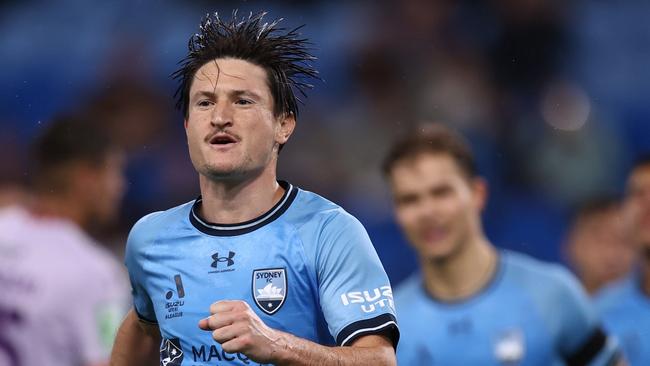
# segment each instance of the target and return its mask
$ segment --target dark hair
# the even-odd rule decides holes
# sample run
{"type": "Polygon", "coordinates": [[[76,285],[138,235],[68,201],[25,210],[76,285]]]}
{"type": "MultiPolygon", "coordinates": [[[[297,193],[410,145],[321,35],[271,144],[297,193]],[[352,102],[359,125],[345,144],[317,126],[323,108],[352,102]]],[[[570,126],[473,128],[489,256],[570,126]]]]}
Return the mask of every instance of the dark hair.
{"type": "Polygon", "coordinates": [[[98,126],[79,116],[59,116],[53,120],[43,133],[36,139],[31,148],[31,156],[35,169],[33,177],[37,186],[41,183],[49,184],[39,180],[48,180],[61,166],[74,162],[80,161],[95,165],[103,164],[110,150],[116,149],[116,145],[111,141],[108,135],[98,126]]]}
{"type": "Polygon", "coordinates": [[[463,137],[449,128],[441,124],[436,123],[427,125],[397,141],[392,146],[384,160],[382,166],[382,170],[385,176],[389,176],[397,162],[407,159],[411,159],[425,153],[438,154],[446,154],[453,158],[463,174],[468,178],[475,178],[478,174],[474,158],[469,145],[463,137]]]}
{"type": "Polygon", "coordinates": [[[635,159],[632,165],[630,171],[629,169],[630,174],[634,172],[636,170],[643,167],[650,167],[650,152],[646,152],[635,159]]]}
{"type": "Polygon", "coordinates": [[[583,201],[574,209],[572,221],[574,225],[580,220],[620,207],[620,200],[614,195],[601,195],[589,198],[583,201]]]}
{"type": "Polygon", "coordinates": [[[188,53],[179,63],[181,68],[173,73],[172,77],[180,82],[175,95],[178,107],[187,118],[189,107],[189,93],[196,72],[205,64],[219,58],[229,57],[245,60],[264,68],[267,73],[269,85],[274,101],[274,115],[289,114],[298,115],[298,103],[302,102],[295,94],[295,90],[306,97],[305,90],[314,86],[303,80],[311,78],[318,79],[318,72],[308,63],[317,59],[309,53],[307,39],[300,38],[299,27],[289,31],[277,26],[281,19],[263,23],[263,17],[268,13],[262,12],[256,14],[250,13],[248,17],[238,18],[236,10],[229,21],[222,20],[217,13],[207,15],[201,20],[200,31],[189,39],[188,53]]]}

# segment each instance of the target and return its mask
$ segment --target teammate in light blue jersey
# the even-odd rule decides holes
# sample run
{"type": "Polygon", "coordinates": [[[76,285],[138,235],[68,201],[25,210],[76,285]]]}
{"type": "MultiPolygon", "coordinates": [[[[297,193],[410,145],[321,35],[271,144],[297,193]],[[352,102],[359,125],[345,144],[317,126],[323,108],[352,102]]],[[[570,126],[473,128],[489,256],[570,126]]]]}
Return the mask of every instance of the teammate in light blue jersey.
{"type": "Polygon", "coordinates": [[[650,365],[650,292],[644,283],[648,283],[647,274],[642,277],[640,272],[607,287],[596,296],[596,303],[604,322],[606,329],[618,338],[621,344],[621,348],[630,366],[639,366],[650,365]]]}
{"type": "Polygon", "coordinates": [[[472,154],[464,140],[443,125],[428,126],[394,145],[384,163],[384,173],[389,181],[394,199],[397,220],[420,258],[420,272],[405,282],[396,292],[395,298],[402,337],[398,351],[399,365],[455,366],[466,365],[496,366],[501,365],[613,365],[622,362],[615,341],[605,335],[586,294],[571,274],[560,266],[540,262],[521,254],[496,250],[483,234],[480,215],[487,198],[487,185],[477,174],[472,154]]]}
{"type": "Polygon", "coordinates": [[[639,258],[639,269],[631,274],[625,279],[607,287],[596,296],[596,302],[604,320],[605,327],[620,340],[622,349],[631,366],[638,366],[650,365],[650,156],[638,160],[634,166],[628,179],[626,196],[623,205],[622,220],[624,224],[626,239],[631,241],[637,251],[639,258]]]}
{"type": "Polygon", "coordinates": [[[295,128],[297,111],[294,90],[307,86],[301,78],[317,76],[308,63],[312,59],[298,33],[277,28],[277,22],[264,23],[262,14],[224,21],[215,15],[206,17],[190,43],[190,52],[176,75],[180,80],[179,103],[185,113],[185,124],[191,160],[199,175],[201,197],[192,202],[144,217],[132,229],[127,243],[126,261],[133,290],[134,309],[125,320],[116,339],[112,360],[116,366],[145,364],[143,340],[160,340],[159,359],[163,366],[276,364],[305,365],[394,365],[398,333],[390,284],[363,226],[341,208],[317,195],[276,179],[278,152],[295,128]]]}

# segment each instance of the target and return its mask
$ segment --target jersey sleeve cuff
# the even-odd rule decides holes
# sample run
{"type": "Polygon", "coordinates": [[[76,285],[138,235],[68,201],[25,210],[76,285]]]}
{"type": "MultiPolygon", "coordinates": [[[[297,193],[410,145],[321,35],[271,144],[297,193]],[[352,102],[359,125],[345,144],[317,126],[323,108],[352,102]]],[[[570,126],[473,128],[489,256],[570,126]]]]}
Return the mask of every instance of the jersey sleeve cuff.
{"type": "Polygon", "coordinates": [[[380,335],[385,336],[391,340],[394,348],[396,349],[400,336],[396,318],[391,314],[386,313],[373,318],[358,321],[350,324],[340,331],[336,338],[337,345],[342,346],[350,346],[354,341],[363,336],[370,335],[380,335]]]}
{"type": "Polygon", "coordinates": [[[576,352],[569,356],[566,360],[568,366],[582,366],[589,365],[590,362],[598,356],[605,347],[607,343],[607,336],[601,328],[597,328],[576,352]]]}
{"type": "Polygon", "coordinates": [[[136,307],[134,307],[134,310],[137,316],[139,321],[149,324],[156,325],[158,325],[158,323],[156,320],[152,320],[144,316],[138,311],[136,307]]]}

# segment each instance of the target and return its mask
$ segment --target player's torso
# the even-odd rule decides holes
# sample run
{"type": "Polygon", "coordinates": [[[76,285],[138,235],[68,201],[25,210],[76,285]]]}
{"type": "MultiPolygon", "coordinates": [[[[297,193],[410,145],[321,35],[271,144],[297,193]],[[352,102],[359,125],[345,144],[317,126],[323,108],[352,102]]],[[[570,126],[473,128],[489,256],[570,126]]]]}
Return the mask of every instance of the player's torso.
{"type": "Polygon", "coordinates": [[[556,350],[555,336],[550,333],[539,311],[539,305],[520,288],[512,284],[504,274],[498,274],[489,286],[480,293],[469,299],[459,303],[444,303],[431,299],[421,287],[409,285],[410,296],[397,296],[396,303],[402,336],[398,353],[401,365],[442,365],[447,366],[462,365],[503,366],[562,365],[556,350]]]}
{"type": "Polygon", "coordinates": [[[319,306],[317,283],[313,268],[306,258],[301,241],[290,226],[272,225],[241,236],[228,237],[212,236],[188,229],[188,234],[180,237],[161,237],[147,254],[148,258],[145,271],[149,272],[147,290],[152,300],[160,330],[165,339],[161,348],[161,360],[166,366],[185,365],[255,364],[242,355],[231,355],[223,352],[219,344],[213,341],[210,333],[197,328],[199,320],[210,315],[209,308],[212,303],[222,300],[245,300],[268,326],[276,329],[289,331],[297,336],[323,343],[328,341],[319,306]],[[318,334],[321,328],[325,333],[318,334]]]}
{"type": "MultiPolygon", "coordinates": [[[[2,293],[0,300],[0,365],[25,366],[33,365],[52,366],[76,364],[80,362],[82,349],[69,320],[77,311],[74,300],[76,296],[84,296],[83,291],[93,291],[79,285],[85,282],[78,280],[84,275],[83,265],[104,259],[96,257],[93,251],[86,250],[86,246],[92,246],[91,242],[82,242],[84,238],[73,225],[62,220],[41,219],[33,217],[24,210],[9,212],[7,208],[0,215],[0,279],[2,293]],[[70,266],[73,259],[80,262],[78,266],[70,266]]],[[[94,273],[86,274],[86,282],[93,283],[94,273]]]]}
{"type": "MultiPolygon", "coordinates": [[[[399,318],[402,331],[402,345],[411,344],[417,345],[407,347],[415,353],[407,357],[415,361],[413,365],[532,365],[553,365],[556,358],[552,341],[540,319],[535,316],[534,310],[527,301],[510,300],[497,303],[472,306],[463,306],[456,309],[430,309],[422,308],[417,312],[419,320],[409,321],[399,318]]],[[[398,311],[406,310],[399,307],[397,302],[398,311]]]]}

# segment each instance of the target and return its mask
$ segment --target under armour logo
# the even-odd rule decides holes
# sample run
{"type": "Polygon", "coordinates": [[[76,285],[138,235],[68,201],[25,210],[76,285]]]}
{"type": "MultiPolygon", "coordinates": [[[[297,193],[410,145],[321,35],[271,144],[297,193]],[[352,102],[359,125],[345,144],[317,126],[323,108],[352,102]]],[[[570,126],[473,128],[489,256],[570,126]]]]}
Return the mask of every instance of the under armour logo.
{"type": "Polygon", "coordinates": [[[216,268],[218,267],[218,263],[221,262],[227,262],[227,266],[229,267],[235,264],[233,259],[236,253],[231,251],[229,251],[229,253],[227,257],[219,257],[219,253],[218,252],[212,255],[213,262],[210,267],[216,268]]]}

